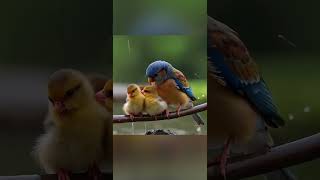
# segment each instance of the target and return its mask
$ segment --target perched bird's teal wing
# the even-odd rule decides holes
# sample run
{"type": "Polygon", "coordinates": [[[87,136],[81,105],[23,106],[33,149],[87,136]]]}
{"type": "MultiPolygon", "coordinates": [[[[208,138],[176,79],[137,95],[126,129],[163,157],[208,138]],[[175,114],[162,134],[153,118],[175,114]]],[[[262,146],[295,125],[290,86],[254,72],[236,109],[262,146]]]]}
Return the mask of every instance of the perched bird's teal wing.
{"type": "Polygon", "coordinates": [[[193,101],[197,100],[196,99],[196,98],[193,93],[191,87],[190,88],[189,83],[186,78],[182,72],[174,68],[173,71],[174,75],[174,79],[179,89],[188,95],[189,98],[193,101]]]}
{"type": "Polygon", "coordinates": [[[237,33],[225,25],[209,17],[208,22],[208,51],[209,75],[214,76],[222,85],[231,89],[236,93],[246,98],[252,105],[262,116],[268,125],[275,128],[284,125],[284,121],[280,116],[275,105],[274,105],[271,94],[265,82],[260,75],[256,64],[243,43],[239,38],[237,33]]]}

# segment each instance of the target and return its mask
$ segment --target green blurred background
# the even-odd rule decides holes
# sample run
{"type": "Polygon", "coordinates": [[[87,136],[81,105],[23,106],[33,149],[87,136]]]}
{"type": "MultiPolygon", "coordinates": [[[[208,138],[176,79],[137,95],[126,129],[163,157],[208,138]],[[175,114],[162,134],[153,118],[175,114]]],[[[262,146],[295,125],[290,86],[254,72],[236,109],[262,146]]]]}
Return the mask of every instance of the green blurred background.
{"type": "MultiPolygon", "coordinates": [[[[131,83],[142,84],[147,84],[147,79],[144,72],[150,63],[158,59],[165,60],[172,64],[176,68],[182,71],[188,79],[195,95],[198,99],[195,104],[206,102],[207,92],[206,77],[207,79],[207,68],[205,36],[168,35],[154,36],[124,36],[114,36],[113,43],[113,56],[114,61],[113,65],[114,93],[114,114],[123,114],[122,107],[125,101],[126,91],[126,86],[131,83]]],[[[155,129],[169,129],[179,134],[206,134],[206,126],[202,127],[200,132],[195,125],[191,117],[189,116],[169,121],[162,121],[143,123],[138,123],[114,124],[114,134],[143,134],[146,130],[155,129]]],[[[206,112],[202,112],[201,115],[206,123],[206,112]]]]}
{"type": "Polygon", "coordinates": [[[206,0],[135,0],[131,1],[125,0],[113,0],[114,13],[113,18],[114,22],[113,31],[115,35],[156,35],[162,34],[166,35],[171,34],[171,35],[184,34],[205,34],[206,30],[202,27],[206,26],[206,0]]]}

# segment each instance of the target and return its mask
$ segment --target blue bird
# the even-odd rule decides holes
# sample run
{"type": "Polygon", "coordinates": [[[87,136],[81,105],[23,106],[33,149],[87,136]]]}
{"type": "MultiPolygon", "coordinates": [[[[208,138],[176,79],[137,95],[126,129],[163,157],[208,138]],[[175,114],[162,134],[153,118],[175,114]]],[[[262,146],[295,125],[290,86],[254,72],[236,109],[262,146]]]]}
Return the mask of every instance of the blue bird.
{"type": "MultiPolygon", "coordinates": [[[[169,63],[165,61],[161,60],[156,60],[149,65],[146,70],[146,75],[150,84],[155,84],[158,93],[161,98],[166,101],[168,105],[173,105],[177,107],[177,114],[180,115],[181,108],[189,108],[193,106],[192,101],[197,100],[193,93],[188,81],[184,74],[182,72],[175,68],[169,63]]],[[[197,123],[199,125],[204,124],[199,114],[193,114],[193,118],[197,123]]]]}
{"type": "Polygon", "coordinates": [[[218,142],[224,142],[223,152],[219,158],[220,164],[220,172],[226,178],[225,169],[230,149],[230,143],[234,148],[241,147],[243,153],[257,153],[251,151],[257,151],[264,149],[265,152],[274,144],[268,131],[268,127],[277,128],[285,125],[285,121],[281,117],[273,101],[272,96],[265,82],[261,76],[257,65],[244,44],[240,39],[238,33],[233,30],[224,24],[212,18],[208,17],[207,45],[208,63],[208,101],[209,107],[208,114],[211,124],[208,128],[208,147],[218,142]]]}

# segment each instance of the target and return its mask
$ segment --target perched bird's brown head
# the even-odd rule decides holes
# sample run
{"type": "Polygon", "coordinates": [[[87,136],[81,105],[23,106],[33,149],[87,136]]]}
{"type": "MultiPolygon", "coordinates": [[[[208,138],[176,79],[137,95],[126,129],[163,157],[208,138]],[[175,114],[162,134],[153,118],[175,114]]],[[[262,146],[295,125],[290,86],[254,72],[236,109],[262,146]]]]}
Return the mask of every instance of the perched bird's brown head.
{"type": "Polygon", "coordinates": [[[53,112],[61,116],[69,114],[78,110],[90,104],[90,101],[95,101],[94,97],[94,93],[93,89],[88,80],[81,72],[75,70],[69,69],[62,69],[55,72],[50,76],[48,84],[48,98],[50,102],[50,107],[52,107],[53,112]]]}
{"type": "Polygon", "coordinates": [[[142,94],[141,91],[140,87],[136,84],[129,84],[127,88],[127,94],[129,98],[132,98],[140,94],[142,94]]]}
{"type": "Polygon", "coordinates": [[[158,96],[158,93],[156,87],[153,85],[148,85],[150,86],[145,86],[142,91],[142,92],[145,96],[149,95],[158,96]]]}

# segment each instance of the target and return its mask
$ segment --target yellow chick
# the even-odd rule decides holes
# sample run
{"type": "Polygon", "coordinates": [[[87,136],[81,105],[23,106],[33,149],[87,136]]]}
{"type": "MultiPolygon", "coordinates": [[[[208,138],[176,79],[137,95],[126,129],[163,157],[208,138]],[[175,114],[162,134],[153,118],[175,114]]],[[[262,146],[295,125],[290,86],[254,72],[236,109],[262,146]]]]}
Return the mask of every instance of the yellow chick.
{"type": "Polygon", "coordinates": [[[105,84],[103,88],[103,89],[96,93],[96,100],[102,104],[107,110],[108,112],[112,112],[113,110],[113,82],[112,80],[108,80],[105,84]]]}
{"type": "Polygon", "coordinates": [[[78,71],[67,69],[62,69],[52,74],[49,79],[48,88],[49,110],[49,114],[48,118],[55,124],[46,130],[48,131],[40,137],[37,142],[34,153],[42,168],[48,173],[57,173],[59,180],[69,180],[69,173],[86,172],[84,171],[96,172],[92,174],[96,180],[99,173],[98,166],[101,162],[104,155],[103,143],[103,136],[105,136],[105,122],[108,117],[107,111],[95,101],[93,88],[88,80],[83,74],[78,71]]]}
{"type": "Polygon", "coordinates": [[[140,87],[136,84],[129,84],[127,88],[127,102],[124,104],[123,109],[123,110],[126,115],[130,115],[130,118],[133,119],[133,117],[137,115],[142,114],[144,107],[145,96],[142,93],[140,87]]]}
{"type": "Polygon", "coordinates": [[[169,113],[168,109],[168,106],[166,102],[161,99],[158,95],[157,90],[155,86],[145,86],[142,92],[144,94],[145,98],[145,104],[144,111],[151,116],[159,115],[160,114],[164,112],[166,112],[167,118],[169,113]]]}

